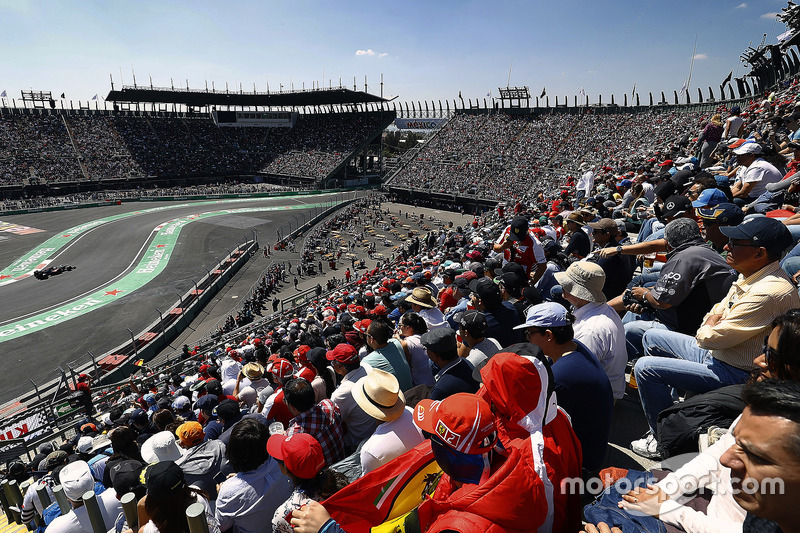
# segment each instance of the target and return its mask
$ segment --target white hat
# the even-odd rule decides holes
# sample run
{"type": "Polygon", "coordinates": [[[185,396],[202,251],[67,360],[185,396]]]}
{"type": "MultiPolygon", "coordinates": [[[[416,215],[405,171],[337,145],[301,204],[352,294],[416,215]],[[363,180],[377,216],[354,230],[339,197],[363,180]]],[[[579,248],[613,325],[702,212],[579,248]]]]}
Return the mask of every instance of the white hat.
{"type": "Polygon", "coordinates": [[[733,150],[733,153],[737,155],[750,154],[762,154],[762,148],[760,144],[749,141],[751,142],[746,142],[739,147],[733,150]]]}
{"type": "Polygon", "coordinates": [[[176,442],[175,437],[170,431],[162,431],[152,436],[144,442],[141,448],[141,454],[143,459],[150,464],[165,461],[176,461],[182,457],[182,451],[176,442]]]}
{"type": "Polygon", "coordinates": [[[82,436],[78,441],[76,448],[77,453],[87,454],[91,453],[93,445],[93,438],[89,436],[82,436]]]}
{"type": "Polygon", "coordinates": [[[76,461],[65,465],[59,474],[59,480],[68,499],[74,501],[81,501],[83,494],[94,489],[94,479],[92,476],[90,468],[87,462],[83,461],[76,461]]]}
{"type": "Polygon", "coordinates": [[[352,396],[355,401],[366,413],[380,421],[384,422],[393,421],[400,417],[405,408],[405,398],[394,375],[379,369],[372,369],[354,384],[352,390],[352,396]]]}
{"type": "Polygon", "coordinates": [[[580,261],[571,264],[565,272],[558,272],[554,274],[556,281],[563,287],[564,291],[568,292],[578,298],[591,302],[602,303],[606,302],[606,298],[602,291],[606,277],[605,273],[601,266],[595,263],[587,261],[580,261]]]}

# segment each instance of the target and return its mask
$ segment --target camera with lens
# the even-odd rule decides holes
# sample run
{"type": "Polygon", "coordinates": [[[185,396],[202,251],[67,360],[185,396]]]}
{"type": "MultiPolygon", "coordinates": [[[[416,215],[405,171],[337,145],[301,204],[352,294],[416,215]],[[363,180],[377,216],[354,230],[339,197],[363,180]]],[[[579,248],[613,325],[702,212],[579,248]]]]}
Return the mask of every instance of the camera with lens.
{"type": "Polygon", "coordinates": [[[622,300],[624,305],[628,307],[632,305],[637,305],[642,307],[643,311],[648,310],[653,310],[652,306],[645,300],[639,300],[635,298],[633,294],[632,289],[626,289],[623,294],[622,300]]]}

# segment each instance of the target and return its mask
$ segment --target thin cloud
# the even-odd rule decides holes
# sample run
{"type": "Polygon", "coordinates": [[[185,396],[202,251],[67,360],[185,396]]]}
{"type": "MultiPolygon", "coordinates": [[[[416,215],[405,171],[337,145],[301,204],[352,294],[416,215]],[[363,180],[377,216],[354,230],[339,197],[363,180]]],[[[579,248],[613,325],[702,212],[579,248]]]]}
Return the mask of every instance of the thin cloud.
{"type": "Polygon", "coordinates": [[[735,9],[743,9],[748,7],[748,4],[745,2],[742,3],[735,7],[735,9]]]}
{"type": "Polygon", "coordinates": [[[372,50],[373,49],[362,50],[360,49],[355,52],[356,57],[357,56],[367,56],[384,57],[388,56],[388,53],[382,52],[379,53],[372,50]]]}
{"type": "Polygon", "coordinates": [[[698,53],[693,56],[693,58],[696,60],[703,60],[708,58],[707,54],[703,53],[698,53]]]}
{"type": "Polygon", "coordinates": [[[759,17],[763,19],[776,20],[779,14],[780,13],[774,12],[770,12],[768,13],[764,13],[759,17]]]}

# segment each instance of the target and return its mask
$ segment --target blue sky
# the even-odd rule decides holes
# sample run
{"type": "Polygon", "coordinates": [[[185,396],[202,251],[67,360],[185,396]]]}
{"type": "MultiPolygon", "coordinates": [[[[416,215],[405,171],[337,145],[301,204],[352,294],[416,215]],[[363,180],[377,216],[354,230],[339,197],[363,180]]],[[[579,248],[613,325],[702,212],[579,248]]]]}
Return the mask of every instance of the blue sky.
{"type": "Polygon", "coordinates": [[[238,89],[240,81],[244,90],[278,90],[279,85],[310,88],[313,82],[353,85],[353,77],[361,90],[366,76],[370,92],[379,93],[380,75],[384,75],[384,96],[398,96],[398,101],[456,99],[460,90],[465,99],[497,94],[497,87],[506,85],[512,61],[511,85],[528,85],[535,96],[546,86],[549,97],[578,94],[582,86],[594,103],[600,93],[606,103],[613,92],[618,99],[635,85],[638,93],[679,90],[688,73],[696,34],[698,39],[691,94],[696,97],[696,86],[717,88],[729,71],[743,75],[738,56],[752,42],[755,47],[766,32],[769,45],[786,29],[773,16],[787,5],[785,0],[674,0],[468,1],[316,1],[268,2],[244,1],[65,1],[0,0],[0,91],[18,99],[20,89],[49,90],[75,100],[87,100],[97,93],[104,97],[110,88],[109,73],[116,83],[132,84],[132,68],[138,84],[168,85],[173,77],[175,86],[210,87],[238,89]]]}

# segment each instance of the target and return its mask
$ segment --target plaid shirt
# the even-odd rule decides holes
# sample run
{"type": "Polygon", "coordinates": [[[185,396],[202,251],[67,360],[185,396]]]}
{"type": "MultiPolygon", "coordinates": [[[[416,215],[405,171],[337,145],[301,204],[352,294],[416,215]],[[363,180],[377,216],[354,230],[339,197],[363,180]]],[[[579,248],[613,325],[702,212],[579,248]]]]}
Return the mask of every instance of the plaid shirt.
{"type": "Polygon", "coordinates": [[[290,421],[287,437],[297,433],[307,433],[315,437],[321,445],[325,458],[327,467],[345,458],[344,437],[344,427],[338,407],[328,399],[324,399],[309,410],[298,415],[290,421]]]}

